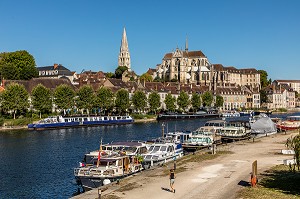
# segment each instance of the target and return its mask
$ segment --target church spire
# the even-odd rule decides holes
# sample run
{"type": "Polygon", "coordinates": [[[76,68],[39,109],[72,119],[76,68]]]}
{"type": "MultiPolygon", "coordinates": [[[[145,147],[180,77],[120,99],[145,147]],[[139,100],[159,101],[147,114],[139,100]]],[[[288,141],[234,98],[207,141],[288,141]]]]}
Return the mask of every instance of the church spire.
{"type": "Polygon", "coordinates": [[[185,51],[188,51],[188,39],[186,35],[185,49],[185,51]]]}
{"type": "Polygon", "coordinates": [[[128,51],[128,45],[126,31],[125,27],[124,26],[123,33],[121,43],[121,49],[119,50],[124,51],[128,51]]]}
{"type": "Polygon", "coordinates": [[[123,33],[121,43],[120,51],[118,59],[118,66],[126,66],[128,69],[128,71],[131,71],[131,64],[130,55],[129,51],[127,38],[126,31],[125,27],[124,26],[123,33]]]}

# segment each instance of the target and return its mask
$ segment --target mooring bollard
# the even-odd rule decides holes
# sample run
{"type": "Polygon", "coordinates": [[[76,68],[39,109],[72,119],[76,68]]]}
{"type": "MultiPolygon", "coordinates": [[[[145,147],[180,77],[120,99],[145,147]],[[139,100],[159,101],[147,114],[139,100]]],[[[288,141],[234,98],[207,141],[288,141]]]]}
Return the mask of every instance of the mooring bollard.
{"type": "Polygon", "coordinates": [[[101,199],[102,190],[99,188],[98,189],[98,199],[101,199]]]}

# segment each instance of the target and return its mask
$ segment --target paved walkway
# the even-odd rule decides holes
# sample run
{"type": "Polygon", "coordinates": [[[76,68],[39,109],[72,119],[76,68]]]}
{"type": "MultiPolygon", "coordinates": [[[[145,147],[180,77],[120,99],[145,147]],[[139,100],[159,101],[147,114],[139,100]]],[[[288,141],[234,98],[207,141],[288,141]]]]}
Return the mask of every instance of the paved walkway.
{"type": "MultiPolygon", "coordinates": [[[[284,144],[286,139],[292,135],[277,134],[267,137],[261,138],[255,142],[236,143],[228,145],[226,149],[235,152],[232,154],[224,155],[212,160],[196,163],[189,163],[185,166],[187,170],[176,175],[175,184],[176,193],[171,193],[161,188],[169,188],[169,181],[168,176],[163,175],[163,168],[157,168],[153,170],[143,172],[133,177],[122,180],[121,185],[114,185],[102,193],[102,198],[108,195],[113,195],[122,198],[138,199],[143,198],[152,199],[162,198],[171,199],[194,199],[198,198],[213,199],[224,198],[228,199],[235,198],[237,193],[250,179],[251,166],[253,161],[258,160],[258,174],[275,165],[282,164],[284,159],[288,159],[293,156],[279,154],[280,150],[285,148],[284,144]],[[120,192],[119,188],[123,189],[120,192]]],[[[98,194],[96,189],[73,198],[97,198],[98,194]]]]}

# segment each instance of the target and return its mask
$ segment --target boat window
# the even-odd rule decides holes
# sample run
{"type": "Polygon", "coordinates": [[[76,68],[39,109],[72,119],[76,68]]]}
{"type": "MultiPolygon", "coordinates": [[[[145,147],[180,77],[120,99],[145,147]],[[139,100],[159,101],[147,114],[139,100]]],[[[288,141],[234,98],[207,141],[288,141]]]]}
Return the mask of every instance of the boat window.
{"type": "Polygon", "coordinates": [[[144,158],[147,159],[151,159],[152,156],[150,155],[148,155],[144,158]]]}
{"type": "Polygon", "coordinates": [[[152,151],[154,148],[154,146],[150,146],[149,151],[152,151]]]}
{"type": "Polygon", "coordinates": [[[161,151],[166,151],[167,147],[168,146],[162,146],[160,150],[161,151]]]}
{"type": "Polygon", "coordinates": [[[155,152],[159,150],[160,146],[155,146],[153,152],[155,152]]]}

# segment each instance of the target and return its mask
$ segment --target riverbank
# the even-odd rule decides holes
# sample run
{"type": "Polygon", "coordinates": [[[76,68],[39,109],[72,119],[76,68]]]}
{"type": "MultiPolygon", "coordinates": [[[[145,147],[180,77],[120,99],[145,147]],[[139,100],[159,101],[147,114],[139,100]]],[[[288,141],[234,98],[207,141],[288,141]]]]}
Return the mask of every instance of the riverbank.
{"type": "MultiPolygon", "coordinates": [[[[169,188],[169,180],[166,174],[167,167],[161,167],[139,173],[134,176],[121,180],[121,183],[112,185],[102,192],[102,198],[128,198],[137,199],[146,195],[148,199],[155,198],[199,198],[200,195],[203,198],[236,198],[239,192],[249,181],[252,162],[258,160],[258,174],[275,165],[282,164],[284,159],[291,158],[285,155],[279,154],[280,150],[285,148],[284,143],[295,132],[284,134],[277,134],[270,136],[256,139],[255,142],[247,141],[235,143],[218,147],[218,151],[228,151],[233,152],[218,157],[214,159],[200,162],[187,162],[181,165],[177,164],[177,169],[182,172],[176,173],[175,188],[177,193],[173,194],[161,188],[169,188]]],[[[73,198],[98,198],[98,189],[92,190],[73,198]]],[[[260,179],[260,175],[257,177],[260,179]]]]}

